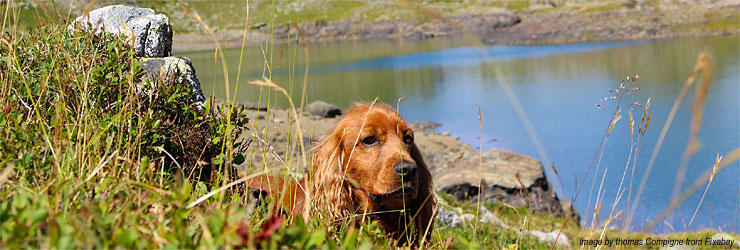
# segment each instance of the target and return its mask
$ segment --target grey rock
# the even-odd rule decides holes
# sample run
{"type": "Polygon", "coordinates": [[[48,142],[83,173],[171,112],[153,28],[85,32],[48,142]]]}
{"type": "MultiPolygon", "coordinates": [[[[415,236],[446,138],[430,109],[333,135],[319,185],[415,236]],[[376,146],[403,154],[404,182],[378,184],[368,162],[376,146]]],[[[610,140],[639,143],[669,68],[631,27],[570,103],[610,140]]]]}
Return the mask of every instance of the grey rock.
{"type": "Polygon", "coordinates": [[[332,118],[341,115],[341,110],[336,105],[327,103],[322,101],[314,101],[308,105],[308,111],[311,115],[326,118],[332,118]]]}
{"type": "Polygon", "coordinates": [[[145,72],[144,81],[150,84],[161,83],[166,83],[171,80],[178,82],[184,82],[192,88],[193,100],[199,108],[203,106],[205,99],[201,89],[199,81],[197,77],[195,69],[189,59],[185,57],[165,57],[163,58],[142,58],[140,63],[141,67],[145,72]]]}
{"type": "Polygon", "coordinates": [[[533,211],[549,213],[555,216],[562,216],[569,215],[578,223],[581,217],[566,203],[561,203],[545,175],[544,170],[540,162],[530,157],[499,149],[494,149],[487,152],[482,153],[480,165],[477,152],[467,152],[458,160],[433,163],[432,172],[437,190],[450,194],[459,200],[477,201],[479,193],[483,202],[503,202],[514,206],[527,207],[533,211]]]}
{"type": "Polygon", "coordinates": [[[78,25],[81,29],[94,28],[96,32],[103,31],[114,34],[122,35],[133,39],[133,46],[138,55],[142,57],[164,57],[171,56],[173,31],[168,17],[162,14],[156,14],[152,9],[132,7],[121,5],[112,5],[90,11],[88,15],[77,17],[69,27],[70,29],[78,25]]]}
{"type": "MultiPolygon", "coordinates": [[[[266,104],[263,103],[259,105],[255,103],[249,102],[244,102],[240,104],[246,109],[251,110],[267,111],[269,109],[265,106],[264,105],[266,104]]],[[[263,117],[259,119],[263,119],[265,117],[263,117]]]]}
{"type": "Polygon", "coordinates": [[[530,230],[526,232],[537,238],[541,241],[543,241],[551,243],[555,242],[556,237],[557,241],[556,245],[568,247],[571,246],[565,234],[561,233],[558,237],[558,230],[557,230],[547,233],[535,230],[530,230]]]}
{"type": "Polygon", "coordinates": [[[438,213],[436,219],[443,223],[443,224],[448,225],[451,227],[457,227],[463,220],[461,216],[460,216],[456,213],[450,210],[449,210],[442,206],[440,206],[438,210],[438,213]]]}
{"type": "MultiPolygon", "coordinates": [[[[437,216],[436,218],[442,223],[451,227],[455,227],[459,226],[463,223],[470,223],[475,221],[475,215],[467,213],[462,213],[461,208],[447,208],[444,205],[439,207],[437,216]]],[[[491,224],[495,224],[500,227],[506,228],[510,227],[498,218],[491,212],[484,207],[482,205],[480,208],[480,216],[479,221],[482,223],[491,224]]]]}
{"type": "Polygon", "coordinates": [[[411,124],[414,128],[417,128],[426,131],[432,130],[442,125],[433,122],[425,121],[420,121],[422,122],[418,122],[411,124]]]}

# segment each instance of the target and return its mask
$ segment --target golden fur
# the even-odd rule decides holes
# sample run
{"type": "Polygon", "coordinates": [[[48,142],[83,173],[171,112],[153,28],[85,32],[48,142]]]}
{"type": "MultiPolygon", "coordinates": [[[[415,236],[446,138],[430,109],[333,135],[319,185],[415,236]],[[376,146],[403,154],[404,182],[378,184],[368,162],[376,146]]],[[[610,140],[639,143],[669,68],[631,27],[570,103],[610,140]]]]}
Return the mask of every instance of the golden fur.
{"type": "MultiPolygon", "coordinates": [[[[402,245],[418,246],[421,239],[430,239],[437,202],[433,194],[433,186],[432,177],[413,141],[413,133],[401,116],[389,106],[382,104],[355,104],[342,118],[332,130],[313,150],[311,171],[307,178],[298,182],[306,189],[307,199],[311,205],[304,210],[304,197],[294,198],[299,184],[291,181],[288,198],[283,200],[284,210],[294,213],[306,212],[334,224],[365,219],[376,220],[382,228],[402,245]],[[406,175],[399,173],[399,164],[407,164],[412,174],[406,175]],[[405,181],[402,176],[410,176],[405,181]]],[[[264,182],[271,182],[282,186],[283,181],[272,181],[271,177],[262,177],[249,187],[255,187],[272,193],[269,186],[264,182]]]]}

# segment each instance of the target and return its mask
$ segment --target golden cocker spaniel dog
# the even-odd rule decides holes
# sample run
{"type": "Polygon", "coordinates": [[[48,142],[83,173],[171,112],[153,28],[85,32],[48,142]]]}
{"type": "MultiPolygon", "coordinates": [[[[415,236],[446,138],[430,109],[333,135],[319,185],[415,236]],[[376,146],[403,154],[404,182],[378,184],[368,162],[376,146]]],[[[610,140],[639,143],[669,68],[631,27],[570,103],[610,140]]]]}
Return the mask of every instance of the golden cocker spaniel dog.
{"type": "Polygon", "coordinates": [[[279,178],[264,176],[255,179],[249,186],[264,191],[274,198],[281,198],[283,209],[289,213],[300,214],[302,210],[337,224],[347,220],[372,219],[401,245],[418,246],[422,238],[428,241],[431,235],[437,202],[434,196],[432,177],[414,142],[414,134],[400,115],[392,108],[383,104],[356,104],[341,119],[332,130],[313,150],[311,171],[305,179],[288,183],[279,178]],[[278,196],[274,190],[284,190],[283,196],[278,196]],[[310,207],[303,207],[309,202],[310,207]]]}

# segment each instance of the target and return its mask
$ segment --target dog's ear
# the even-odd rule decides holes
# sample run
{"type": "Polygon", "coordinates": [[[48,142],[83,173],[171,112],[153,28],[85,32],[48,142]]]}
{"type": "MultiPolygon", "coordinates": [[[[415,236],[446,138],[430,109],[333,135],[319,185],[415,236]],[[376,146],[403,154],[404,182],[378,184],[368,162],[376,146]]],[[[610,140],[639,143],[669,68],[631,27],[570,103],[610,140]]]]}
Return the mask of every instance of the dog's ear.
{"type": "Polygon", "coordinates": [[[432,176],[429,170],[423,160],[420,151],[414,143],[410,149],[411,156],[416,163],[419,177],[419,191],[417,196],[413,202],[413,206],[416,210],[415,213],[416,215],[414,219],[418,238],[417,244],[423,239],[427,243],[431,238],[431,233],[433,230],[434,219],[437,213],[437,202],[434,191],[432,176]]]}
{"type": "Polygon", "coordinates": [[[320,218],[332,220],[339,218],[347,218],[352,214],[354,210],[351,198],[351,190],[346,181],[346,177],[342,166],[345,153],[342,144],[344,129],[337,127],[313,149],[313,154],[311,170],[309,177],[308,183],[311,183],[310,200],[310,213],[319,215],[320,218]]]}

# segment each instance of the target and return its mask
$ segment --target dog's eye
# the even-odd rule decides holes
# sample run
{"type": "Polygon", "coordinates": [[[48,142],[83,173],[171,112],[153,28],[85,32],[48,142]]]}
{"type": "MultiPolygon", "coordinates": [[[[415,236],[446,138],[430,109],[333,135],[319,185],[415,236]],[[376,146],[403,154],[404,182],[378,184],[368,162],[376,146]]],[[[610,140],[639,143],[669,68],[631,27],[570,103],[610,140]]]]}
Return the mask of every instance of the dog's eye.
{"type": "Polygon", "coordinates": [[[378,141],[376,137],[374,136],[368,136],[363,139],[362,142],[365,146],[372,146],[378,143],[378,141]]]}
{"type": "Polygon", "coordinates": [[[409,135],[405,135],[403,138],[403,141],[407,144],[412,144],[414,140],[413,136],[409,135]]]}

